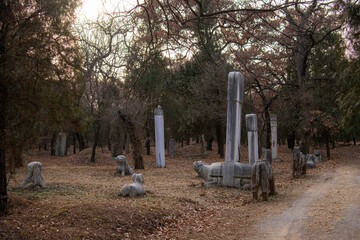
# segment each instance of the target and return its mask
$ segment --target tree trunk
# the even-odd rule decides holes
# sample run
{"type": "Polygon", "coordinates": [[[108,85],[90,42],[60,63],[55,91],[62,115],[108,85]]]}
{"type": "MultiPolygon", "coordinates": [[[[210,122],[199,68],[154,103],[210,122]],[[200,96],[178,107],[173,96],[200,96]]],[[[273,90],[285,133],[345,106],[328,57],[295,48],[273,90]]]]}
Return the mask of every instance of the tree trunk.
{"type": "Polygon", "coordinates": [[[225,154],[224,153],[224,139],[223,128],[221,124],[222,123],[218,123],[216,126],[216,131],[218,147],[218,153],[222,159],[223,157],[224,159],[225,154]]]}
{"type": "Polygon", "coordinates": [[[293,150],[293,149],[295,145],[295,131],[292,131],[287,137],[287,144],[288,148],[293,150]]]}
{"type": "Polygon", "coordinates": [[[51,136],[50,145],[50,150],[51,156],[55,156],[56,152],[55,146],[56,144],[56,132],[54,131],[51,136]]]}
{"type": "Polygon", "coordinates": [[[72,138],[73,140],[73,153],[76,154],[76,137],[74,134],[72,138]]]}
{"type": "Polygon", "coordinates": [[[266,149],[271,149],[271,131],[270,114],[268,108],[264,111],[265,116],[265,120],[266,134],[266,149]]]}
{"type": "Polygon", "coordinates": [[[122,138],[121,133],[120,122],[118,118],[117,121],[113,122],[112,126],[111,127],[110,139],[111,143],[111,151],[112,157],[116,157],[123,154],[123,146],[122,142],[123,136],[122,138]]]}
{"type": "Polygon", "coordinates": [[[8,101],[8,91],[7,87],[4,83],[0,83],[0,215],[7,213],[7,204],[8,200],[7,193],[7,187],[6,166],[6,126],[7,107],[8,101]]]}
{"type": "Polygon", "coordinates": [[[79,143],[79,152],[80,152],[85,149],[85,142],[82,134],[78,133],[76,133],[76,137],[79,143]]]}
{"type": "Polygon", "coordinates": [[[95,162],[96,147],[97,147],[99,137],[100,129],[100,123],[98,119],[94,120],[93,126],[94,134],[94,143],[92,148],[92,152],[90,161],[93,162],[95,162]]]}
{"type": "Polygon", "coordinates": [[[330,159],[330,145],[329,140],[326,140],[326,147],[327,159],[330,159]]]}
{"type": "Polygon", "coordinates": [[[138,135],[136,131],[135,127],[129,116],[123,115],[119,110],[119,116],[120,118],[124,123],[126,127],[128,136],[133,146],[133,154],[132,152],[134,163],[134,168],[137,169],[144,169],[143,154],[143,146],[141,136],[138,135]]]}
{"type": "Polygon", "coordinates": [[[357,138],[353,137],[353,143],[356,147],[356,139],[357,138]]]}

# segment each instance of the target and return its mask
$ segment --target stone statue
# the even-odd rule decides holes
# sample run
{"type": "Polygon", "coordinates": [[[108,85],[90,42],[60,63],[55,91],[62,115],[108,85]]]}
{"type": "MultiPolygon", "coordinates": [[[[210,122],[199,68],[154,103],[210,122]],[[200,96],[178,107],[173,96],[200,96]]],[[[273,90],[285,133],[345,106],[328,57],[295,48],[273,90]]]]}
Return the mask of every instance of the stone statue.
{"type": "Polygon", "coordinates": [[[21,185],[22,188],[29,188],[37,186],[40,186],[41,188],[45,188],[45,186],[41,173],[42,168],[42,164],[39,162],[32,162],[27,165],[27,171],[24,179],[21,185]]]}
{"type": "Polygon", "coordinates": [[[268,197],[269,195],[268,191],[270,188],[270,195],[275,195],[275,189],[274,176],[271,163],[271,151],[267,149],[263,152],[264,159],[256,162],[252,165],[251,171],[252,189],[253,195],[253,199],[256,200],[258,199],[258,190],[260,186],[261,188],[263,201],[268,201],[268,197]]]}
{"type": "Polygon", "coordinates": [[[132,176],[132,181],[133,179],[134,183],[125,185],[120,189],[120,195],[124,197],[139,197],[143,196],[146,192],[143,186],[141,185],[144,183],[144,179],[142,175],[143,174],[135,174],[135,172],[132,176]]]}
{"type": "MultiPolygon", "coordinates": [[[[193,169],[197,172],[197,176],[203,178],[205,181],[205,186],[207,187],[220,186],[224,186],[223,181],[223,162],[218,162],[210,164],[211,165],[201,161],[197,161],[193,163],[193,169]]],[[[234,184],[233,186],[244,189],[251,189],[251,165],[243,163],[237,162],[234,165],[234,176],[232,180],[234,184]]]]}
{"type": "Polygon", "coordinates": [[[296,178],[294,177],[301,174],[306,174],[306,156],[301,152],[299,147],[294,147],[293,152],[292,171],[292,178],[296,178]]]}
{"type": "Polygon", "coordinates": [[[309,168],[314,168],[316,167],[315,156],[312,154],[307,154],[306,157],[306,167],[309,168]]]}
{"type": "Polygon", "coordinates": [[[323,162],[322,161],[322,154],[321,149],[316,149],[318,150],[314,150],[314,154],[315,160],[314,159],[315,163],[323,162]]]}
{"type": "Polygon", "coordinates": [[[108,159],[111,160],[116,161],[117,165],[116,170],[116,174],[120,174],[122,176],[129,175],[133,174],[133,170],[132,169],[129,165],[126,160],[126,157],[122,155],[120,155],[115,158],[108,159]]]}

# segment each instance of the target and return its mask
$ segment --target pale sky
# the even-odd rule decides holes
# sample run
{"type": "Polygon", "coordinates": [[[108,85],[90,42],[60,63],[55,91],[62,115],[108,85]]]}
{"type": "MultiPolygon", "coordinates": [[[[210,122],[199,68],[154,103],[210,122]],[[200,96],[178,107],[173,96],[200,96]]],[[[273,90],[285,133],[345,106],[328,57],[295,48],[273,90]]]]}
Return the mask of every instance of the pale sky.
{"type": "Polygon", "coordinates": [[[131,8],[133,6],[137,4],[137,0],[83,0],[83,4],[78,14],[79,18],[84,18],[91,19],[95,20],[100,13],[105,12],[112,12],[116,9],[120,8],[122,10],[127,10],[131,8]]]}

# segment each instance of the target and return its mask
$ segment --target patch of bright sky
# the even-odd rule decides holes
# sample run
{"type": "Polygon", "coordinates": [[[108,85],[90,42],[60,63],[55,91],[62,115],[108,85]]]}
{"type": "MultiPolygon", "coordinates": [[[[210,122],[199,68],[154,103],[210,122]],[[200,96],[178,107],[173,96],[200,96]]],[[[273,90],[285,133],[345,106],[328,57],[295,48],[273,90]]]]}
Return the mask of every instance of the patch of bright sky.
{"type": "Polygon", "coordinates": [[[129,10],[133,7],[138,4],[137,0],[82,0],[83,4],[79,7],[78,12],[78,18],[80,21],[83,20],[96,20],[98,16],[104,12],[106,12],[110,13],[115,11],[119,11],[129,10]]]}

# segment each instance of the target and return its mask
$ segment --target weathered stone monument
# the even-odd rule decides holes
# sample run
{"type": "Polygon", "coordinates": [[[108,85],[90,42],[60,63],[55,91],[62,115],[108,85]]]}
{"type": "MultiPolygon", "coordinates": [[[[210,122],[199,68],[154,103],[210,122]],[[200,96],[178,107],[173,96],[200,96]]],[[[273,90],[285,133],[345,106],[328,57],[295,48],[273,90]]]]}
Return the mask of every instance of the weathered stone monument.
{"type": "Polygon", "coordinates": [[[293,152],[292,171],[292,178],[296,178],[294,177],[301,174],[306,174],[306,156],[301,152],[299,147],[294,147],[293,152]]]}
{"type": "Polygon", "coordinates": [[[274,176],[271,163],[272,162],[271,157],[271,152],[268,148],[263,151],[263,160],[260,160],[253,164],[251,170],[252,189],[253,195],[253,199],[257,200],[258,198],[258,191],[259,187],[261,188],[263,201],[268,201],[268,197],[269,195],[268,191],[270,190],[270,195],[275,195],[275,189],[274,176]]]}
{"type": "Polygon", "coordinates": [[[258,144],[258,126],[257,115],[255,114],[246,114],[246,129],[248,133],[248,148],[249,160],[249,164],[252,165],[259,159],[258,144]]]}
{"type": "Polygon", "coordinates": [[[174,139],[170,139],[169,143],[170,153],[170,157],[173,158],[174,158],[175,144],[175,140],[174,139]]]}
{"type": "Polygon", "coordinates": [[[307,154],[306,157],[306,167],[309,168],[314,168],[316,167],[315,156],[312,154],[307,154]]]}
{"type": "Polygon", "coordinates": [[[164,168],[165,166],[165,158],[164,139],[164,124],[163,111],[160,105],[158,105],[154,112],[155,124],[155,135],[156,155],[156,167],[160,167],[164,168]]]}
{"type": "Polygon", "coordinates": [[[144,195],[145,195],[146,192],[143,186],[141,185],[144,183],[144,179],[142,175],[143,174],[135,174],[135,172],[132,176],[132,181],[133,179],[134,183],[125,185],[120,189],[120,195],[124,197],[140,197],[144,195]]]}
{"type": "Polygon", "coordinates": [[[122,176],[129,175],[133,174],[133,170],[132,169],[129,165],[126,160],[126,157],[122,155],[118,155],[116,158],[112,158],[108,159],[111,160],[116,161],[117,165],[116,170],[116,174],[118,174],[122,176]]]}
{"type": "Polygon", "coordinates": [[[205,179],[205,186],[209,187],[214,186],[219,186],[238,187],[247,188],[251,186],[251,164],[239,163],[239,153],[241,130],[241,115],[243,99],[244,85],[244,80],[242,74],[238,72],[230,72],[228,78],[228,107],[227,124],[226,147],[225,162],[215,163],[208,165],[205,163],[199,161],[194,163],[194,170],[205,179]]]}
{"type": "Polygon", "coordinates": [[[42,168],[42,164],[39,162],[32,162],[27,165],[27,171],[24,179],[21,185],[22,188],[29,188],[37,186],[40,186],[41,188],[45,188],[45,186],[41,173],[42,168]]]}
{"type": "Polygon", "coordinates": [[[271,130],[272,146],[271,150],[272,154],[272,160],[276,161],[280,161],[282,160],[278,158],[278,154],[277,139],[277,128],[278,124],[277,122],[277,118],[276,114],[270,114],[270,120],[271,130]]]}
{"type": "Polygon", "coordinates": [[[322,160],[322,153],[321,149],[318,149],[314,150],[314,156],[315,160],[314,158],[315,163],[317,163],[322,162],[323,158],[322,160]]]}
{"type": "Polygon", "coordinates": [[[64,132],[60,132],[57,136],[56,141],[56,149],[55,156],[59,156],[62,157],[66,155],[66,134],[64,132]]]}

